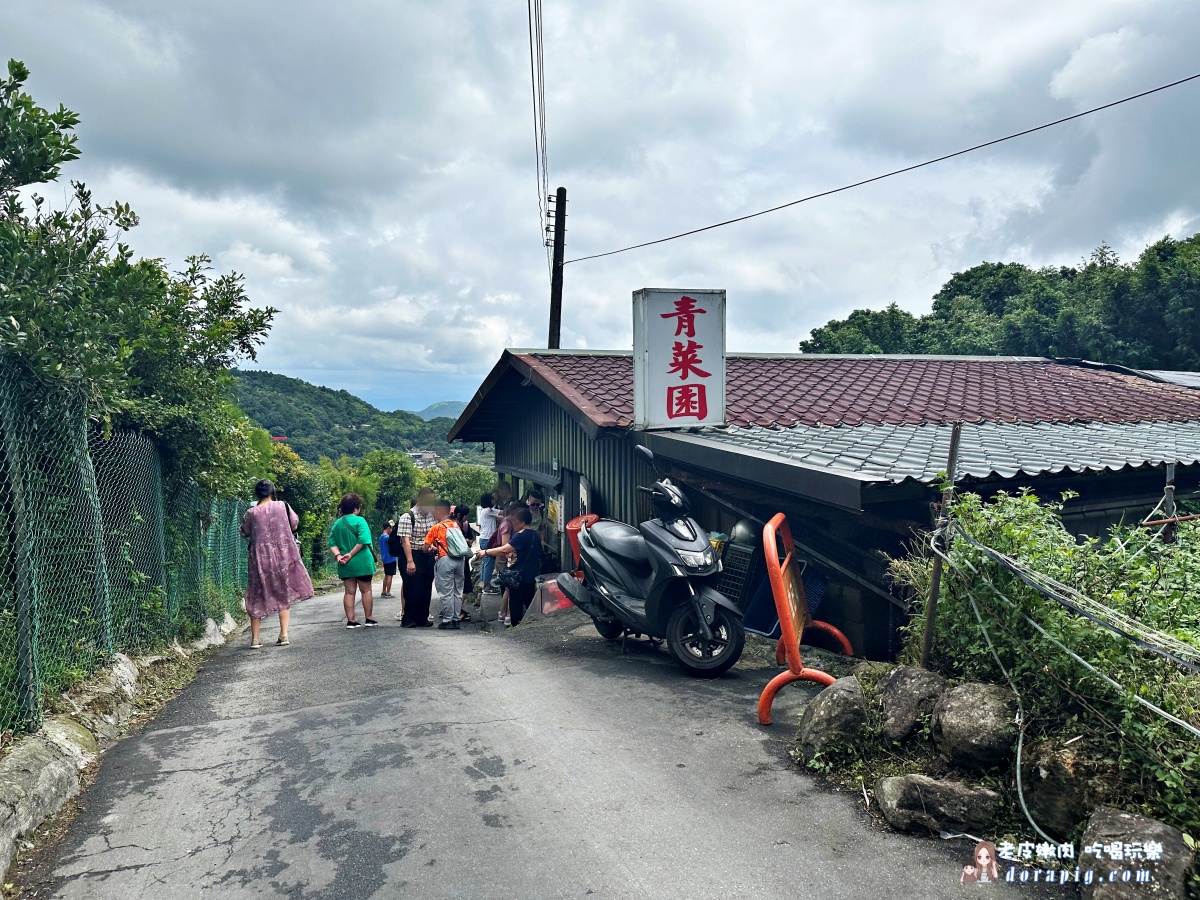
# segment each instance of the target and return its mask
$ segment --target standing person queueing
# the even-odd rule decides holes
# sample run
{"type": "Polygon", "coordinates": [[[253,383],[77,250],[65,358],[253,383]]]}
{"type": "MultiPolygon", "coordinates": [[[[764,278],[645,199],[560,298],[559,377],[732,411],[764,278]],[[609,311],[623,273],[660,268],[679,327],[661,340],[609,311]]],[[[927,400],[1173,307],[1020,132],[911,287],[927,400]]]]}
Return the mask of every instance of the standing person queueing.
{"type": "Polygon", "coordinates": [[[547,524],[545,506],[545,497],[543,491],[536,489],[532,489],[525,495],[525,504],[529,508],[532,519],[531,526],[538,534],[541,539],[545,541],[547,524]]]}
{"type": "MultiPolygon", "coordinates": [[[[464,579],[462,593],[464,598],[473,592],[474,588],[469,563],[473,545],[479,533],[471,526],[469,507],[464,504],[453,507],[452,515],[462,533],[468,549],[466,555],[459,558],[462,565],[464,579]]],[[[471,622],[471,615],[464,609],[460,611],[459,618],[461,622],[471,622]]]]}
{"type": "Polygon", "coordinates": [[[395,523],[389,520],[384,527],[378,541],[380,557],[384,570],[384,575],[382,589],[380,596],[383,599],[391,599],[395,596],[391,592],[393,579],[397,571],[398,556],[391,549],[390,540],[395,531],[395,523]]]}
{"type": "Polygon", "coordinates": [[[279,613],[280,631],[276,645],[289,646],[288,628],[291,604],[314,597],[313,587],[300,555],[295,534],[299,526],[299,518],[287,503],[276,501],[274,483],[264,478],[256,484],[255,495],[258,503],[245,512],[240,528],[241,534],[249,539],[247,587],[244,598],[245,607],[251,620],[252,649],[261,649],[260,627],[262,619],[273,613],[279,613]]]}
{"type": "Polygon", "coordinates": [[[429,612],[434,576],[435,555],[425,547],[425,540],[429,530],[438,522],[433,513],[434,491],[429,488],[422,488],[415,499],[413,508],[399,517],[396,532],[402,540],[405,569],[402,627],[430,627],[429,612]]]}
{"type": "Polygon", "coordinates": [[[509,614],[513,628],[520,623],[528,606],[536,594],[536,580],[541,566],[541,541],[536,531],[531,527],[533,516],[527,507],[521,506],[514,509],[507,517],[512,528],[512,534],[504,545],[479,551],[479,555],[503,556],[510,558],[509,566],[518,570],[520,577],[519,583],[509,590],[509,614]]]}
{"type": "Polygon", "coordinates": [[[466,542],[458,523],[452,515],[450,501],[438,499],[434,505],[434,513],[438,521],[429,530],[425,539],[426,547],[436,555],[434,584],[441,601],[441,619],[439,629],[460,630],[459,619],[461,612],[465,556],[454,554],[453,542],[465,548],[466,542]],[[456,537],[451,532],[460,532],[456,537]]]}
{"type": "Polygon", "coordinates": [[[343,580],[344,590],[343,600],[347,628],[373,627],[378,624],[372,617],[373,607],[372,582],[376,566],[372,550],[373,543],[369,525],[361,516],[362,500],[356,493],[346,493],[341,499],[339,506],[340,517],[332,524],[329,540],[331,552],[338,561],[338,577],[343,580]],[[361,594],[364,622],[358,622],[355,617],[356,591],[361,594]]]}
{"type": "MultiPolygon", "coordinates": [[[[492,537],[499,526],[499,522],[503,515],[503,510],[499,508],[495,493],[488,493],[481,496],[479,505],[477,509],[477,521],[479,525],[479,536],[481,549],[486,549],[492,537]]],[[[482,585],[481,592],[485,594],[498,594],[499,590],[493,583],[495,561],[494,557],[484,557],[482,564],[480,578],[482,585]]]]}
{"type": "MultiPolygon", "coordinates": [[[[504,554],[487,554],[486,557],[494,559],[494,579],[501,593],[501,606],[497,620],[506,625],[511,625],[509,614],[509,588],[499,586],[501,573],[508,567],[508,557],[504,554]]],[[[507,544],[512,532],[510,514],[522,505],[519,501],[515,501],[510,499],[504,507],[497,530],[490,540],[486,549],[496,549],[507,544]]]]}

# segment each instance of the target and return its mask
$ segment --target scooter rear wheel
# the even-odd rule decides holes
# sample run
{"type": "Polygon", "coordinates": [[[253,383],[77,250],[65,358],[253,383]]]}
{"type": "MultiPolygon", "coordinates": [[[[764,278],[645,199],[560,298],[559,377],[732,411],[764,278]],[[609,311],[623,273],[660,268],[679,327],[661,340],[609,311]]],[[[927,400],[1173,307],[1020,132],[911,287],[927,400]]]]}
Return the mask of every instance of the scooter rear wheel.
{"type": "Polygon", "coordinates": [[[666,642],[673,657],[687,673],[696,677],[715,678],[730,669],[741,656],[745,643],[745,631],[741,619],[722,607],[716,607],[714,619],[710,626],[711,640],[705,639],[698,616],[691,604],[682,604],[674,610],[667,625],[666,642]]]}
{"type": "Polygon", "coordinates": [[[619,621],[604,621],[594,618],[593,621],[598,632],[605,640],[614,641],[620,639],[624,633],[624,627],[619,621]]]}

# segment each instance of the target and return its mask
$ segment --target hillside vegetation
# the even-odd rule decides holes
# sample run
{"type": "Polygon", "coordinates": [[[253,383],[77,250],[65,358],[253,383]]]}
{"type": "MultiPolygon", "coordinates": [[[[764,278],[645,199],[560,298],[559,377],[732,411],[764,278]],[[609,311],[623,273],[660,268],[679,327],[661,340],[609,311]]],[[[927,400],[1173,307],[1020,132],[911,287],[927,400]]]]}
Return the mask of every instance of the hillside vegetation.
{"type": "Polygon", "coordinates": [[[806,353],[913,353],[1074,357],[1144,369],[1199,370],[1200,358],[1200,234],[1179,241],[1166,237],[1146,248],[1134,262],[1122,263],[1111,249],[1103,245],[1078,267],[1032,269],[1019,263],[983,263],[952,276],[934,297],[931,312],[917,317],[893,304],[882,310],[854,310],[845,320],[833,320],[814,330],[799,348],[806,353]]]}
{"type": "Polygon", "coordinates": [[[456,420],[466,408],[468,404],[464,401],[442,401],[430,405],[418,413],[424,420],[429,421],[433,419],[443,417],[456,420]]]}
{"type": "Polygon", "coordinates": [[[491,464],[491,445],[448,445],[445,439],[455,419],[440,416],[427,421],[418,413],[402,411],[384,412],[348,392],[314,385],[302,380],[264,371],[235,371],[233,388],[237,404],[255,424],[276,436],[286,436],[290,445],[302,459],[315,463],[322,456],[334,459],[344,456],[359,459],[374,450],[431,450],[451,459],[453,449],[464,451],[452,457],[454,461],[491,464]]]}

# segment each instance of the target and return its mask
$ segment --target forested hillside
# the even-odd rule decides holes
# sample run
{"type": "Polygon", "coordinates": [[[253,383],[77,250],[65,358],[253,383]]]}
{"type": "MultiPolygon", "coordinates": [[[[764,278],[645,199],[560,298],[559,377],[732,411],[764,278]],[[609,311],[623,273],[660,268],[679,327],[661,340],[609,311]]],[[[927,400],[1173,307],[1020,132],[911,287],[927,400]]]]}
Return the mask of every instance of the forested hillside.
{"type": "Polygon", "coordinates": [[[1032,269],[1019,263],[983,263],[953,276],[934,297],[931,313],[915,317],[894,304],[882,310],[854,310],[846,320],[834,320],[816,329],[799,347],[809,353],[925,353],[1081,357],[1096,361],[1148,369],[1200,370],[1200,234],[1178,242],[1168,237],[1148,247],[1134,263],[1121,263],[1111,249],[1102,245],[1079,267],[1032,269]]]}
{"type": "Polygon", "coordinates": [[[276,436],[286,436],[290,445],[303,459],[314,462],[322,456],[336,459],[343,455],[358,459],[373,450],[432,450],[450,458],[453,449],[465,451],[454,457],[455,461],[490,464],[490,446],[456,444],[452,449],[445,441],[454,419],[439,417],[426,421],[418,412],[383,412],[348,392],[314,385],[298,379],[263,371],[234,371],[235,401],[254,423],[276,436]]]}
{"type": "Polygon", "coordinates": [[[456,420],[468,405],[465,401],[442,401],[430,405],[417,414],[427,421],[440,417],[444,417],[456,420]]]}

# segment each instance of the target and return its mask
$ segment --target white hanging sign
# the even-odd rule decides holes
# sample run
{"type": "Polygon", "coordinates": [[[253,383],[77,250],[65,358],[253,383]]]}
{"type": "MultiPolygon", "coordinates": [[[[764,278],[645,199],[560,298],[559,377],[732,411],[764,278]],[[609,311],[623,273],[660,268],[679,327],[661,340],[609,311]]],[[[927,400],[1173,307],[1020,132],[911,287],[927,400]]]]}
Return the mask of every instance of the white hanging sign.
{"type": "Polygon", "coordinates": [[[725,317],[726,295],[725,290],[695,290],[643,289],[633,293],[635,422],[639,429],[692,427],[700,425],[720,425],[725,423],[725,384],[726,378],[725,317]]]}

